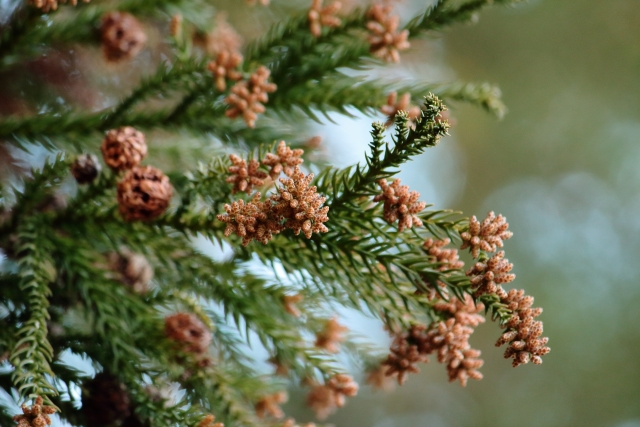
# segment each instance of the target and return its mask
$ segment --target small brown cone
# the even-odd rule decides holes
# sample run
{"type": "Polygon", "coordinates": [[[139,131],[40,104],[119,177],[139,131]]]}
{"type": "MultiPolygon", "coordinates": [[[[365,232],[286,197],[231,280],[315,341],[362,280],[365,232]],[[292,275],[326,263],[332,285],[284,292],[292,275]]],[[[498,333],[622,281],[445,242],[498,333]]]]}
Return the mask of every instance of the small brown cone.
{"type": "Polygon", "coordinates": [[[99,174],[100,174],[102,167],[99,162],[97,156],[90,154],[80,154],[71,166],[71,173],[79,184],[84,184],[89,183],[96,179],[99,174]]]}
{"type": "Polygon", "coordinates": [[[185,351],[199,355],[205,354],[212,340],[211,333],[200,319],[193,314],[185,313],[178,313],[165,318],[165,333],[167,337],[176,342],[180,343],[185,351]]]}
{"type": "Polygon", "coordinates": [[[130,126],[126,126],[110,130],[105,137],[101,146],[104,162],[111,168],[117,170],[127,170],[136,166],[143,160],[147,153],[147,147],[144,136],[141,132],[130,126]]]}
{"type": "Polygon", "coordinates": [[[118,184],[117,195],[120,212],[127,221],[132,221],[139,220],[146,221],[154,219],[161,215],[168,207],[173,194],[173,189],[169,181],[168,177],[159,170],[150,166],[136,167],[126,173],[122,180],[118,184]]]}
{"type": "Polygon", "coordinates": [[[108,61],[113,62],[133,58],[141,51],[146,42],[147,38],[139,21],[133,15],[123,12],[113,11],[104,15],[102,19],[101,33],[102,45],[105,57],[108,61]]]}

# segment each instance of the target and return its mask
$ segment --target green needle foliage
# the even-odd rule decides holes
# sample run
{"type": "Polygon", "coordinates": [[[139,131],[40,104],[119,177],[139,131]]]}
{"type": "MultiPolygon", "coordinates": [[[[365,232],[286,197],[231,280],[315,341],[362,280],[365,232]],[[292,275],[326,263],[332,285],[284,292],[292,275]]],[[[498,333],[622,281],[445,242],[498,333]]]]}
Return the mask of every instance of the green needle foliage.
{"type": "MultiPolygon", "coordinates": [[[[504,328],[499,340],[514,364],[537,363],[548,350],[531,296],[501,288],[515,278],[501,248],[511,234],[504,218],[490,214],[483,222],[449,210],[434,210],[394,177],[405,164],[448,137],[447,102],[470,102],[501,118],[505,111],[498,88],[487,83],[397,82],[362,77],[349,70],[364,70],[398,57],[411,40],[471,19],[487,5],[517,3],[509,0],[438,1],[401,27],[389,6],[370,4],[342,15],[334,6],[313,2],[310,9],[294,10],[242,49],[235,34],[218,18],[225,12],[213,0],[129,0],[68,5],[52,0],[24,1],[8,16],[0,37],[0,74],[15,75],[32,60],[76,44],[95,50],[100,44],[110,61],[134,64],[151,26],[166,39],[155,47],[161,60],[112,106],[102,109],[22,99],[28,113],[0,116],[0,154],[9,160],[17,153],[44,153],[48,160],[28,173],[12,168],[0,187],[0,387],[23,406],[24,414],[14,420],[21,427],[46,425],[50,411],[75,426],[217,427],[219,422],[229,426],[296,427],[279,408],[292,381],[310,389],[307,404],[323,419],[356,394],[358,388],[341,353],[367,370],[372,386],[394,379],[400,383],[434,352],[453,380],[481,379],[479,352],[470,348],[467,339],[484,314],[504,328]],[[317,154],[318,139],[309,139],[309,121],[327,122],[331,112],[351,116],[357,111],[372,116],[384,111],[388,124],[374,123],[365,162],[344,169],[330,166],[317,154]],[[390,349],[379,348],[343,327],[336,312],[345,307],[378,319],[394,339],[390,349]],[[475,263],[466,272],[456,250],[469,248],[475,263]],[[256,359],[256,347],[266,351],[275,372],[256,359]],[[217,248],[217,255],[197,244],[205,238],[217,248]],[[122,12],[111,25],[103,16],[115,10],[122,12]],[[148,163],[160,162],[162,170],[139,164],[148,163]],[[422,106],[411,105],[410,98],[423,100],[422,106]]],[[[10,426],[12,413],[0,400],[0,424],[10,426]]]]}

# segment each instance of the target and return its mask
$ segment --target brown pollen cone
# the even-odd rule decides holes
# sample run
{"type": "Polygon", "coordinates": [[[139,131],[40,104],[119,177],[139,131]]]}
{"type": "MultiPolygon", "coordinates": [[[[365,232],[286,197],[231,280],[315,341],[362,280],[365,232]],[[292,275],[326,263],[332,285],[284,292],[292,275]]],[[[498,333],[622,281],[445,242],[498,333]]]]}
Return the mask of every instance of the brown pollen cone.
{"type": "Polygon", "coordinates": [[[367,15],[370,19],[367,24],[367,28],[370,32],[368,39],[370,46],[370,51],[373,55],[389,62],[399,63],[400,59],[399,51],[404,50],[410,47],[408,40],[409,33],[406,29],[398,32],[399,18],[397,15],[391,15],[392,6],[379,3],[372,6],[367,15]]]}
{"type": "Polygon", "coordinates": [[[201,320],[195,315],[187,313],[178,313],[165,318],[165,333],[167,337],[176,342],[181,344],[185,351],[199,355],[206,353],[211,342],[212,338],[211,333],[201,320]]]}
{"type": "Polygon", "coordinates": [[[321,34],[322,27],[337,27],[341,24],[341,20],[337,17],[335,15],[341,7],[341,3],[339,1],[335,1],[325,7],[322,7],[323,0],[312,0],[312,5],[308,13],[308,18],[311,32],[315,37],[319,37],[321,34]]]}
{"type": "Polygon", "coordinates": [[[110,130],[105,137],[101,146],[104,161],[109,167],[115,170],[128,170],[139,164],[145,157],[147,153],[147,147],[143,133],[130,126],[126,126],[110,130]]]}
{"type": "Polygon", "coordinates": [[[173,189],[169,181],[168,177],[159,170],[150,166],[138,166],[127,172],[123,178],[118,184],[117,195],[120,214],[128,221],[140,220],[145,221],[151,220],[156,218],[166,211],[168,207],[173,194],[173,189]]]}
{"type": "Polygon", "coordinates": [[[340,343],[345,340],[344,333],[348,331],[348,328],[340,324],[335,317],[327,321],[322,331],[317,334],[315,344],[316,347],[322,348],[331,353],[336,353],[339,351],[340,343]]]}
{"type": "Polygon", "coordinates": [[[279,419],[284,418],[284,413],[279,405],[288,401],[288,394],[284,391],[279,391],[279,392],[269,395],[263,397],[257,402],[255,406],[255,410],[257,415],[260,419],[264,419],[268,415],[274,418],[279,419]]]}
{"type": "Polygon", "coordinates": [[[13,420],[17,422],[17,427],[44,427],[52,423],[49,415],[54,414],[56,411],[55,407],[43,405],[43,400],[39,395],[35,400],[33,405],[30,407],[24,404],[21,407],[23,414],[13,416],[13,420]]]}
{"type": "Polygon", "coordinates": [[[251,193],[253,186],[261,186],[264,184],[264,180],[267,176],[266,172],[259,170],[260,162],[254,159],[248,162],[233,153],[229,157],[233,165],[228,168],[230,175],[226,180],[226,182],[234,184],[232,191],[233,194],[240,192],[251,193]]]}
{"type": "Polygon", "coordinates": [[[102,19],[101,32],[102,45],[104,54],[108,61],[114,62],[135,57],[141,51],[145,44],[147,39],[141,24],[133,15],[125,12],[112,11],[104,15],[102,19]]]}
{"type": "Polygon", "coordinates": [[[269,174],[271,178],[275,180],[279,176],[282,171],[288,176],[290,176],[295,172],[295,167],[301,164],[304,160],[300,157],[305,151],[301,149],[292,149],[286,145],[285,141],[280,141],[278,145],[275,153],[267,153],[265,157],[262,161],[262,164],[271,167],[269,174]]]}

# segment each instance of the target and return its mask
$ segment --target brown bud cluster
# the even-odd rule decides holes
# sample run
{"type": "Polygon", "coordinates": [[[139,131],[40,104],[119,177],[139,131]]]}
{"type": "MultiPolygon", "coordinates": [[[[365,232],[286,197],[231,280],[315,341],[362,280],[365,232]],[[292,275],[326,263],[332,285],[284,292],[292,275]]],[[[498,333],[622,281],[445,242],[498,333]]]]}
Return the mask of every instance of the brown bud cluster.
{"type": "Polygon", "coordinates": [[[335,1],[326,7],[322,7],[323,0],[312,0],[312,5],[308,13],[309,24],[311,33],[316,37],[321,36],[322,27],[336,27],[341,24],[341,20],[337,17],[335,15],[341,7],[341,3],[339,1],[335,1]]]}
{"type": "Polygon", "coordinates": [[[140,220],[145,221],[154,219],[161,215],[168,207],[173,194],[173,189],[169,181],[168,177],[159,170],[150,166],[137,166],[127,172],[118,184],[117,191],[119,210],[123,217],[128,221],[140,220]]]}
{"type": "Polygon", "coordinates": [[[284,413],[279,405],[287,402],[288,398],[286,391],[282,391],[262,397],[255,405],[255,410],[257,415],[260,419],[264,419],[268,415],[274,418],[279,419],[284,418],[284,413]]]}
{"type": "Polygon", "coordinates": [[[13,420],[17,422],[17,427],[44,427],[52,423],[49,415],[54,414],[56,411],[55,407],[43,405],[43,401],[42,397],[38,396],[33,404],[30,408],[24,404],[21,407],[23,414],[13,416],[13,420]]]}
{"type": "Polygon", "coordinates": [[[114,62],[135,57],[141,51],[145,44],[147,39],[141,24],[134,16],[125,12],[113,11],[104,15],[102,19],[101,33],[103,52],[108,61],[114,62]]]}
{"type": "MultiPolygon", "coordinates": [[[[268,153],[262,164],[271,167],[271,175],[276,178],[283,170],[288,177],[279,179],[283,187],[276,187],[276,193],[264,202],[260,202],[260,193],[255,194],[250,202],[238,201],[225,205],[226,214],[217,215],[218,219],[228,224],[225,230],[226,237],[234,233],[242,238],[245,246],[253,240],[257,240],[265,244],[275,235],[286,229],[292,229],[297,236],[302,232],[309,239],[313,233],[323,233],[329,230],[324,224],[328,219],[327,213],[330,208],[323,205],[327,198],[318,194],[316,186],[309,186],[314,174],[304,175],[297,166],[303,161],[298,157],[304,153],[299,149],[293,150],[281,140],[276,154],[268,153]]],[[[230,175],[226,181],[234,184],[233,192],[243,191],[250,192],[254,186],[263,185],[267,173],[259,169],[261,164],[254,159],[248,162],[233,154],[229,156],[233,164],[229,169],[230,175]]]]}
{"type": "Polygon", "coordinates": [[[352,397],[356,395],[358,391],[358,384],[353,380],[351,376],[343,374],[337,374],[326,383],[322,385],[318,384],[313,386],[307,398],[307,405],[315,412],[318,419],[324,419],[341,407],[346,403],[346,397],[352,397]]]}
{"type": "MultiPolygon", "coordinates": [[[[66,0],[30,0],[30,4],[39,9],[44,13],[47,13],[52,10],[56,11],[60,3],[66,3],[66,0]]],[[[75,0],[69,0],[69,4],[76,6],[78,2],[75,0]]],[[[91,0],[83,0],[83,2],[87,3],[91,0]]]]}
{"type": "Polygon", "coordinates": [[[227,224],[224,233],[226,237],[233,233],[242,238],[242,246],[248,245],[251,241],[256,240],[265,245],[276,234],[280,233],[284,228],[277,219],[272,214],[272,206],[270,200],[260,202],[260,193],[256,193],[253,197],[252,201],[246,203],[242,200],[235,201],[230,205],[225,203],[224,208],[227,213],[217,215],[217,219],[227,224]]]}
{"type": "Polygon", "coordinates": [[[225,98],[225,103],[230,107],[226,112],[226,116],[230,118],[234,118],[242,116],[248,127],[253,128],[258,114],[265,112],[264,103],[268,102],[268,93],[274,92],[277,88],[275,84],[267,82],[271,71],[262,65],[251,76],[248,80],[243,80],[238,82],[232,87],[230,95],[225,98]]]}
{"type": "Polygon", "coordinates": [[[329,210],[329,206],[322,206],[327,198],[317,194],[317,186],[308,186],[314,177],[313,173],[305,176],[296,165],[291,177],[279,179],[283,186],[277,188],[277,193],[271,196],[273,214],[278,218],[286,220],[283,227],[293,230],[296,235],[303,233],[307,239],[310,239],[313,233],[325,233],[329,230],[323,223],[329,220],[327,214],[329,210]]]}
{"type": "Polygon", "coordinates": [[[226,90],[226,81],[227,79],[235,81],[242,79],[242,75],[236,68],[243,62],[243,56],[236,52],[224,51],[218,53],[215,61],[210,61],[208,64],[208,70],[211,71],[215,80],[216,89],[222,92],[226,90]]]}
{"type": "Polygon", "coordinates": [[[420,194],[416,191],[409,191],[409,187],[400,185],[400,179],[394,180],[392,184],[388,185],[386,179],[381,179],[378,183],[382,189],[382,193],[374,197],[373,201],[376,202],[384,201],[384,212],[383,217],[389,223],[394,223],[397,219],[398,223],[398,231],[402,231],[406,228],[422,226],[422,222],[416,214],[420,213],[425,207],[427,203],[418,201],[420,194]]]}
{"type": "Polygon", "coordinates": [[[465,274],[470,277],[470,281],[476,297],[487,294],[497,294],[502,300],[507,295],[501,285],[507,283],[512,282],[515,278],[515,274],[510,273],[514,265],[509,263],[508,259],[504,259],[504,251],[500,251],[485,262],[478,262],[470,269],[465,274]]]}
{"type": "Polygon", "coordinates": [[[436,268],[440,271],[443,271],[456,269],[460,269],[464,266],[464,262],[459,259],[458,251],[453,248],[443,248],[450,243],[450,239],[446,238],[441,240],[435,240],[430,238],[425,241],[423,246],[432,261],[440,265],[436,268]]]}
{"type": "Polygon", "coordinates": [[[478,258],[480,249],[486,252],[494,252],[499,248],[503,248],[503,241],[512,237],[513,233],[508,230],[508,224],[505,217],[501,215],[496,216],[492,210],[485,219],[480,223],[475,216],[471,217],[468,230],[461,233],[460,235],[463,241],[461,249],[470,248],[473,257],[478,258]]]}
{"type": "Polygon", "coordinates": [[[304,155],[304,150],[300,149],[292,149],[286,145],[285,141],[280,141],[278,145],[275,153],[267,153],[265,157],[262,161],[262,164],[271,168],[269,172],[270,177],[275,180],[279,176],[282,171],[288,176],[291,177],[294,172],[296,166],[300,165],[304,161],[300,156],[304,155]]]}
{"type": "Polygon", "coordinates": [[[482,379],[482,374],[476,370],[481,367],[483,362],[479,357],[481,352],[471,348],[468,341],[476,326],[486,320],[478,312],[483,309],[482,305],[476,306],[469,295],[463,303],[455,297],[450,297],[449,302],[443,301],[434,305],[434,309],[450,317],[445,321],[434,322],[428,328],[424,325],[415,325],[408,331],[397,334],[390,349],[390,353],[382,366],[387,368],[384,375],[397,377],[398,384],[402,385],[406,379],[408,373],[419,372],[418,363],[427,363],[429,354],[436,353],[438,361],[446,365],[450,381],[458,380],[465,387],[468,379],[482,379]]]}
{"type": "Polygon", "coordinates": [[[228,169],[230,176],[226,178],[226,182],[235,184],[232,190],[232,193],[240,192],[251,193],[253,186],[262,186],[267,175],[264,171],[259,170],[260,166],[260,162],[256,160],[250,160],[247,165],[247,161],[234,154],[230,154],[229,158],[233,164],[228,169]]]}
{"type": "Polygon", "coordinates": [[[130,126],[126,126],[110,130],[103,141],[101,149],[105,163],[111,168],[115,170],[128,170],[139,164],[145,157],[147,153],[147,147],[143,133],[130,126]]]}
{"type": "Polygon", "coordinates": [[[340,343],[345,340],[344,333],[348,332],[348,328],[340,324],[335,317],[333,317],[325,323],[323,330],[317,334],[315,344],[316,347],[324,349],[331,353],[336,353],[339,351],[340,343]]]}
{"type": "Polygon", "coordinates": [[[541,337],[543,330],[543,325],[541,321],[533,320],[542,313],[542,308],[531,308],[534,298],[524,294],[524,290],[517,290],[511,289],[502,301],[513,313],[512,317],[502,326],[507,329],[496,343],[496,347],[509,344],[504,354],[505,358],[512,358],[514,367],[531,362],[535,364],[542,364],[542,356],[550,352],[550,348],[546,346],[548,339],[547,337],[541,337]]]}
{"type": "Polygon", "coordinates": [[[212,338],[211,333],[204,323],[194,314],[186,313],[178,313],[165,318],[165,333],[168,338],[180,344],[181,348],[185,351],[197,355],[202,355],[206,353],[211,342],[212,338]]]}
{"type": "Polygon", "coordinates": [[[416,365],[419,363],[424,363],[428,362],[428,358],[420,352],[417,339],[424,330],[424,326],[415,325],[407,332],[400,333],[396,335],[390,348],[390,353],[382,364],[386,368],[385,375],[389,377],[397,376],[398,385],[402,385],[406,380],[408,373],[418,373],[419,369],[416,365]]]}
{"type": "Polygon", "coordinates": [[[370,19],[367,24],[367,28],[369,32],[368,40],[370,44],[370,51],[373,55],[389,62],[399,63],[400,59],[399,52],[410,47],[410,44],[407,39],[409,34],[408,29],[398,32],[399,16],[395,15],[391,15],[392,6],[378,3],[371,7],[366,16],[370,19]]]}
{"type": "Polygon", "coordinates": [[[380,111],[387,116],[387,120],[385,126],[389,127],[394,124],[396,114],[401,111],[405,111],[411,124],[412,124],[421,116],[421,110],[419,106],[411,105],[411,94],[408,92],[404,93],[399,99],[396,91],[392,91],[387,98],[387,104],[381,107],[380,111]]]}

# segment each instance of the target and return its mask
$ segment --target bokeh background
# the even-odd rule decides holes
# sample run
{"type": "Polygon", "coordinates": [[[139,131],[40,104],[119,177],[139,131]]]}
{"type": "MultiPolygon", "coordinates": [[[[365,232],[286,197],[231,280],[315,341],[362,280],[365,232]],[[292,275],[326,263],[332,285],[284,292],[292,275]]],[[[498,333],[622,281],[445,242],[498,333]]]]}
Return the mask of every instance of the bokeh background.
{"type": "MultiPolygon", "coordinates": [[[[400,177],[427,200],[442,208],[452,208],[482,217],[491,209],[506,215],[515,236],[504,245],[518,279],[511,284],[526,289],[544,309],[543,319],[552,350],[541,366],[528,365],[513,369],[494,345],[496,324],[481,325],[470,343],[483,351],[485,378],[462,388],[456,383],[448,383],[444,369],[433,361],[391,394],[372,393],[366,388],[331,420],[338,426],[406,427],[485,426],[599,426],[640,427],[640,141],[640,2],[631,0],[533,0],[514,8],[493,8],[482,13],[475,25],[455,26],[436,38],[415,43],[398,71],[385,77],[404,76],[417,79],[488,81],[500,85],[509,113],[499,122],[475,107],[457,103],[451,106],[455,124],[449,138],[404,169],[400,177]]],[[[362,156],[370,120],[364,117],[358,130],[350,126],[346,132],[353,138],[349,157],[362,156]]],[[[424,5],[423,0],[401,3],[407,17],[424,5]]],[[[339,162],[352,163],[341,153],[331,150],[339,162]]],[[[344,132],[348,122],[341,120],[339,132],[344,132]]]]}
{"type": "MultiPolygon", "coordinates": [[[[372,392],[367,386],[329,421],[339,427],[594,426],[640,427],[640,83],[640,0],[532,0],[515,8],[493,8],[482,13],[474,25],[457,25],[441,34],[414,42],[399,66],[362,72],[392,80],[448,82],[458,80],[498,83],[510,112],[500,122],[478,108],[460,103],[450,105],[455,122],[451,136],[404,168],[400,177],[437,208],[451,208],[482,217],[491,209],[507,216],[515,236],[504,246],[518,279],[512,285],[526,289],[544,309],[543,319],[552,350],[541,366],[525,365],[514,370],[493,345],[500,331],[494,323],[482,324],[470,343],[483,351],[485,380],[470,382],[466,389],[447,381],[445,369],[434,360],[392,393],[372,392]]],[[[48,94],[24,79],[5,87],[0,112],[28,112],[15,95],[50,97],[60,91],[60,103],[71,102],[89,108],[103,108],[114,102],[107,89],[119,86],[122,92],[133,86],[140,75],[152,71],[162,54],[146,51],[129,66],[106,70],[99,63],[99,52],[79,46],[31,63],[27,71],[35,75],[47,72],[48,94]],[[106,90],[100,95],[79,91],[89,80],[106,90]],[[62,64],[53,68],[47,60],[62,64]],[[73,71],[82,65],[87,72],[73,71]]],[[[312,132],[323,136],[328,161],[345,166],[364,159],[372,118],[356,114],[355,119],[333,115],[336,124],[311,125],[312,132]]],[[[256,16],[238,12],[245,4],[239,0],[214,1],[230,11],[229,20],[249,37],[267,23],[278,19],[277,9],[256,9],[256,16]]],[[[389,341],[371,322],[346,312],[351,327],[384,347],[389,341]]],[[[286,410],[300,420],[313,418],[303,405],[303,395],[294,390],[286,410]]],[[[425,0],[406,0],[397,6],[405,19],[425,8],[425,0]]],[[[271,0],[275,5],[298,6],[307,2],[271,0]]],[[[16,2],[0,0],[6,11],[16,2]]],[[[159,35],[151,33],[150,44],[159,43],[159,35]]],[[[199,143],[185,140],[182,147],[199,143]]],[[[55,102],[44,109],[56,110],[55,102]]]]}

